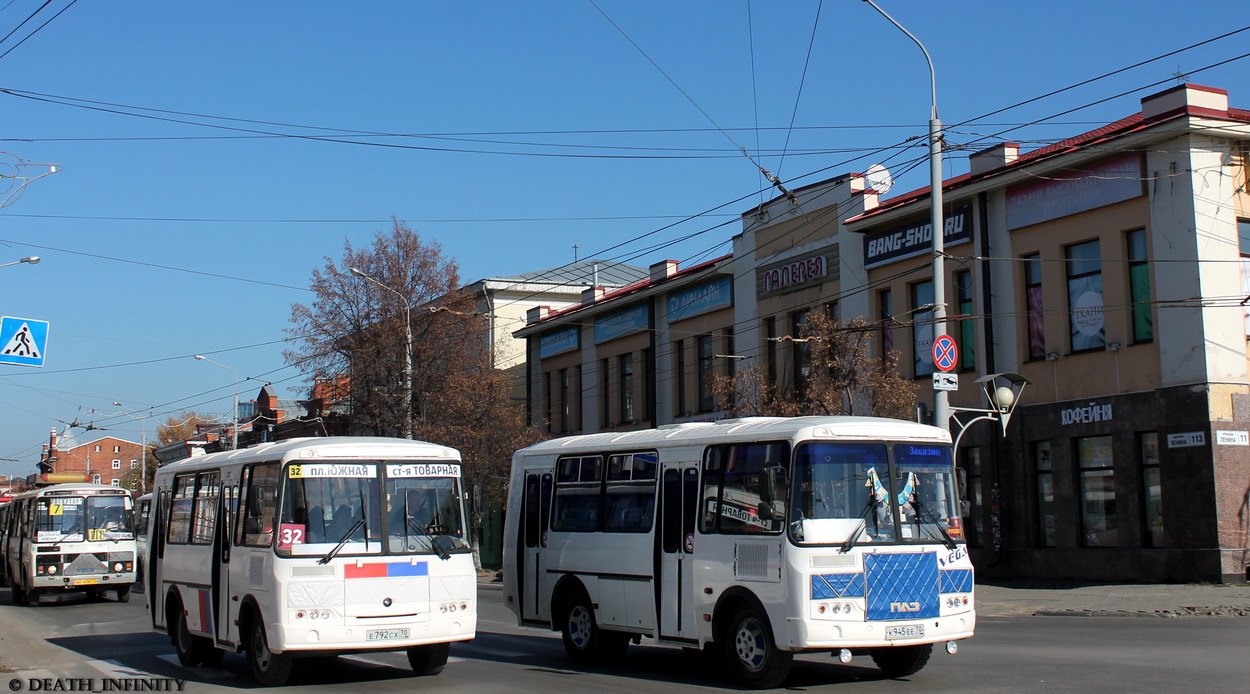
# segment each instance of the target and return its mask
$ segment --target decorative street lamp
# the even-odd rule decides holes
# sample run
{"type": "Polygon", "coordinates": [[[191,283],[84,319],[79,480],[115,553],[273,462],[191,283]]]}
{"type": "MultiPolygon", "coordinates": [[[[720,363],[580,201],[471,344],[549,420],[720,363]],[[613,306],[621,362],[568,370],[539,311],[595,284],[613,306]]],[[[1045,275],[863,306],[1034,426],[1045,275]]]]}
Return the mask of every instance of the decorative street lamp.
{"type": "Polygon", "coordinates": [[[985,420],[999,422],[1004,438],[1010,420],[1019,402],[1022,391],[1030,382],[1018,373],[1005,372],[985,375],[975,381],[981,386],[988,408],[952,407],[952,419],[958,428],[952,449],[957,453],[960,441],[969,426],[975,422],[985,420]],[[960,416],[968,416],[961,420],[960,416]]]}
{"type": "Polygon", "coordinates": [[[413,352],[413,340],[411,324],[411,307],[407,298],[404,294],[355,267],[348,268],[352,274],[364,279],[396,295],[404,307],[405,317],[404,322],[405,334],[404,391],[405,400],[403,411],[403,437],[409,439],[413,439],[412,422],[413,376],[412,370],[413,352]]]}
{"type": "Polygon", "coordinates": [[[237,375],[233,369],[210,359],[202,355],[196,354],[194,359],[205,361],[230,371],[234,379],[233,413],[232,436],[232,449],[237,450],[238,446],[238,380],[237,375]]]}

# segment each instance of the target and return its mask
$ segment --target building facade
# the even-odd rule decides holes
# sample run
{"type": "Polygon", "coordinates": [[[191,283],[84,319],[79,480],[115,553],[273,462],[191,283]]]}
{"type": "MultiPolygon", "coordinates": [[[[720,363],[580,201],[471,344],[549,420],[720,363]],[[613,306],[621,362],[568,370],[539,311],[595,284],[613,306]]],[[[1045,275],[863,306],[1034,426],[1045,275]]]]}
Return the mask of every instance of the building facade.
{"type": "Polygon", "coordinates": [[[43,446],[38,466],[40,474],[82,474],[86,482],[124,487],[123,479],[128,477],[137,484],[142,464],[143,447],[140,443],[109,436],[86,443],[79,444],[68,431],[60,435],[52,428],[49,437],[49,442],[43,446]]]}
{"type": "Polygon", "coordinates": [[[880,178],[851,173],[800,189],[746,212],[730,256],[688,271],[654,270],[648,281],[610,293],[589,292],[578,307],[548,314],[535,312],[519,335],[528,339],[530,415],[559,435],[722,417],[700,386],[709,373],[728,373],[746,363],[765,365],[774,384],[797,387],[805,371],[802,327],[813,310],[843,319],[864,318],[874,324],[877,354],[898,353],[897,369],[920,386],[921,419],[933,400],[934,340],[945,333],[960,352],[952,367],[960,386],[949,399],[956,411],[988,407],[974,380],[1006,372],[1028,381],[1006,432],[991,423],[973,423],[961,436],[959,459],[969,478],[969,540],[983,577],[1151,581],[1246,581],[1250,574],[1250,370],[1247,349],[1250,246],[1249,111],[1229,107],[1226,91],[1186,84],[1143,98],[1140,113],[1026,154],[1016,143],[998,143],[971,156],[968,173],[944,181],[945,276],[934,278],[928,188],[883,199],[880,178]],[[943,282],[947,322],[933,321],[934,280],[943,282]],[[700,313],[670,320],[670,308],[696,295],[700,313]]]}

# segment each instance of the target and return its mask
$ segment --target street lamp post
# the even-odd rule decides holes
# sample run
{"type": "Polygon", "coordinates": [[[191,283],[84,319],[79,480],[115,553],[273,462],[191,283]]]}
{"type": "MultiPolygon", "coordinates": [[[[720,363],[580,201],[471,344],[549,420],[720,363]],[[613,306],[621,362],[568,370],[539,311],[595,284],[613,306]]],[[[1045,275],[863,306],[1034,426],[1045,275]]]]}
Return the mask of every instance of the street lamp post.
{"type": "Polygon", "coordinates": [[[413,376],[412,372],[413,348],[413,341],[411,323],[411,306],[405,295],[355,267],[351,267],[350,272],[396,295],[404,307],[405,317],[404,321],[405,333],[404,393],[405,397],[403,423],[404,438],[413,439],[412,422],[413,376]]]}
{"type": "Polygon", "coordinates": [[[141,415],[136,411],[130,409],[118,401],[113,401],[114,406],[123,408],[134,418],[140,419],[141,423],[141,467],[140,490],[141,494],[146,493],[147,459],[146,438],[146,419],[151,415],[141,415]]]}
{"type": "Polygon", "coordinates": [[[233,369],[210,359],[202,355],[196,354],[194,359],[205,361],[230,371],[234,380],[233,410],[232,417],[233,421],[232,428],[232,449],[238,449],[238,380],[237,375],[233,369]]]}
{"type": "Polygon", "coordinates": [[[28,256],[16,261],[0,264],[0,267],[6,267],[25,263],[33,265],[38,264],[41,260],[41,258],[37,256],[28,256]]]}
{"type": "MultiPolygon", "coordinates": [[[[939,335],[945,334],[946,322],[946,312],[944,274],[944,228],[942,191],[941,136],[942,125],[938,116],[936,84],[936,74],[931,57],[924,45],[909,31],[871,0],[863,0],[911,39],[921,50],[926,60],[930,75],[931,97],[931,110],[929,122],[929,151],[931,202],[931,220],[933,259],[932,268],[933,300],[934,305],[932,327],[934,339],[939,335]]],[[[949,429],[950,409],[947,391],[934,389],[934,425],[944,429],[949,429]]]]}

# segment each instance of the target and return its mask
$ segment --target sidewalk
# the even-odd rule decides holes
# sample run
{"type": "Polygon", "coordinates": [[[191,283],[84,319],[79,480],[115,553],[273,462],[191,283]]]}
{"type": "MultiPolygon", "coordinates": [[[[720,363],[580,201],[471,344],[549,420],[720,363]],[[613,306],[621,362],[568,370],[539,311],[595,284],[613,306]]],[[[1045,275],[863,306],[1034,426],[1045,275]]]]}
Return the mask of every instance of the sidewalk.
{"type": "MultiPolygon", "coordinates": [[[[1093,584],[1062,582],[1028,582],[1019,581],[976,585],[977,614],[982,617],[1031,615],[1042,616],[1121,616],[1174,618],[1187,617],[1250,617],[1250,584],[1219,585],[1211,584],[1093,584]]],[[[498,590],[503,586],[497,573],[479,573],[479,589],[498,590]]]]}
{"type": "Polygon", "coordinates": [[[1005,582],[995,585],[979,583],[976,587],[978,616],[1036,615],[1041,616],[1137,616],[1170,618],[1212,616],[1227,617],[1233,616],[1250,617],[1250,584],[1104,584],[1021,582],[1005,582]]]}

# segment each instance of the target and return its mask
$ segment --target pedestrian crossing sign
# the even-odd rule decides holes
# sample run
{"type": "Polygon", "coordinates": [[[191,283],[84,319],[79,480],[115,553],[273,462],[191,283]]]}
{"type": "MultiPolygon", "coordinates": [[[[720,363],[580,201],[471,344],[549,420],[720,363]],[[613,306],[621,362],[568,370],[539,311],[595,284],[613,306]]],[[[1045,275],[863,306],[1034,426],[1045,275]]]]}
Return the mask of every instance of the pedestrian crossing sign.
{"type": "Polygon", "coordinates": [[[45,321],[4,316],[0,320],[0,364],[4,364],[39,367],[43,367],[49,328],[49,322],[45,321]]]}

